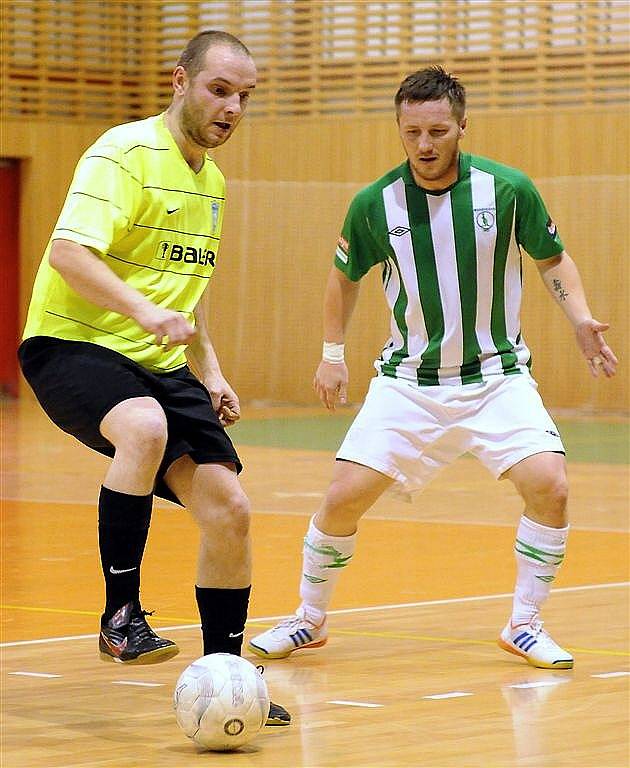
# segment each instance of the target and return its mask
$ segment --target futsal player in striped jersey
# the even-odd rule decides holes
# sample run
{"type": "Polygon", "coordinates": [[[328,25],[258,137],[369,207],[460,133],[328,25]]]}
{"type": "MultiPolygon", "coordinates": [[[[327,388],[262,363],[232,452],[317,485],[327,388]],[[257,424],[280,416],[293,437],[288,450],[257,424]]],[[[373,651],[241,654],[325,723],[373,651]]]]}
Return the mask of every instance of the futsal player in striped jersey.
{"type": "MultiPolygon", "coordinates": [[[[140,604],[140,568],[149,528],[154,494],[188,507],[201,530],[195,594],[201,619],[204,653],[225,652],[240,654],[249,601],[251,574],[248,501],[237,478],[242,466],[225,428],[240,417],[239,399],[223,375],[208,332],[203,299],[216,264],[225,206],[225,179],[207,151],[228,141],[240,121],[256,84],[256,68],[248,49],[234,35],[210,30],[193,37],[183,52],[172,76],[173,99],[165,113],[109,129],[82,156],[36,278],[19,356],[23,372],[47,414],[58,426],[92,448],[112,458],[101,488],[98,507],[99,548],[106,589],[99,644],[101,658],[131,664],[163,662],[178,653],[177,644],[154,633],[140,604]]],[[[280,705],[272,704],[267,724],[288,725],[291,716],[280,705]]]]}
{"type": "Polygon", "coordinates": [[[398,130],[408,160],[357,194],[348,211],[325,292],[323,357],[314,378],[314,387],[328,410],[345,401],[348,373],[344,360],[344,340],[363,276],[373,267],[380,267],[386,301],[391,311],[391,335],[375,364],[377,370],[364,403],[338,451],[332,482],[322,505],[312,519],[304,541],[300,605],[295,615],[250,640],[250,649],[262,657],[281,658],[300,648],[319,647],[327,641],[326,612],[337,580],[353,556],[358,520],[394,482],[411,491],[420,490],[443,468],[465,452],[475,455],[497,479],[509,478],[523,499],[524,509],[516,534],[517,578],[511,615],[499,636],[499,646],[541,668],[572,668],[574,658],[544,630],[540,613],[565,554],[568,531],[566,470],[563,444],[557,428],[544,407],[530,372],[530,354],[520,329],[522,250],[534,259],[543,282],[572,325],[580,351],[593,375],[614,376],[617,361],[602,334],[609,326],[592,318],[575,264],[568,254],[535,186],[522,171],[459,150],[466,127],[465,91],[459,81],[437,66],[411,74],[402,83],[395,97],[398,130]]]}

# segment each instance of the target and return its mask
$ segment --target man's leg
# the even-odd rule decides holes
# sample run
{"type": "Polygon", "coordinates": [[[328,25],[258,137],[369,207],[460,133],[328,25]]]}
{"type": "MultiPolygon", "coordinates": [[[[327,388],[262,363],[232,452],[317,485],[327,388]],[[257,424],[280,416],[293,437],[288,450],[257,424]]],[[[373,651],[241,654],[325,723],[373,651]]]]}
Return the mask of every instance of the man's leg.
{"type": "Polygon", "coordinates": [[[166,417],[157,402],[150,397],[137,397],[120,402],[107,413],[100,425],[101,432],[114,446],[115,454],[104,480],[99,499],[99,547],[106,588],[106,604],[101,620],[102,630],[99,644],[102,658],[138,664],[155,663],[174,656],[179,650],[174,642],[156,636],[146,622],[140,603],[140,570],[151,518],[154,479],[163,455],[167,437],[166,417]]]}
{"type": "MultiPolygon", "coordinates": [[[[199,526],[200,542],[195,590],[202,630],[204,655],[225,651],[240,656],[247,616],[251,582],[250,508],[248,499],[242,489],[233,464],[195,464],[189,456],[184,456],[174,462],[165,474],[165,482],[190,511],[199,526]]],[[[267,725],[289,725],[291,717],[281,705],[271,703],[267,725]]]]}
{"type": "Polygon", "coordinates": [[[202,626],[204,655],[217,652],[227,652],[240,655],[247,612],[251,581],[251,545],[249,533],[250,516],[248,500],[240,485],[233,464],[195,464],[189,456],[183,456],[172,464],[165,476],[165,482],[188,509],[198,524],[200,535],[196,582],[196,595],[202,626]]]}
{"type": "Polygon", "coordinates": [[[556,644],[542,628],[539,613],[550,593],[551,585],[564,558],[568,533],[567,502],[568,494],[565,459],[561,453],[542,452],[521,461],[504,474],[513,483],[525,502],[525,508],[516,534],[515,553],[517,564],[517,575],[511,620],[503,631],[499,643],[504,649],[523,657],[534,666],[546,668],[570,668],[574,664],[570,654],[556,644]]]}
{"type": "Polygon", "coordinates": [[[358,520],[394,481],[390,478],[365,466],[345,461],[337,461],[332,480],[322,506],[311,520],[304,542],[303,551],[303,567],[299,591],[302,602],[294,616],[252,639],[247,647],[259,656],[270,658],[283,658],[299,648],[318,647],[324,645],[327,639],[326,613],[341,572],[349,564],[354,552],[358,520]]]}

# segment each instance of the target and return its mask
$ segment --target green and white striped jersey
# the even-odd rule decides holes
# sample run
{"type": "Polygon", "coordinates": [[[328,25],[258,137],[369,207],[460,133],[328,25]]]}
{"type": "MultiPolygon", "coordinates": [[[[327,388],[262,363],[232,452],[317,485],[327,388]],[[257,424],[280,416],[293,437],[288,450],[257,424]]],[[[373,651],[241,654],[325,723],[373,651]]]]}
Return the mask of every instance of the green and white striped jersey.
{"type": "Polygon", "coordinates": [[[530,365],[530,353],[520,333],[520,311],[522,287],[521,246],[535,259],[547,259],[562,252],[564,247],[533,183],[523,172],[478,156],[460,153],[458,181],[449,188],[437,193],[421,189],[415,182],[407,161],[358,193],[350,205],[336,251],[335,264],[350,280],[357,281],[375,264],[381,264],[384,290],[391,313],[391,336],[374,365],[382,375],[411,380],[423,386],[480,382],[492,375],[522,374],[530,365]]]}

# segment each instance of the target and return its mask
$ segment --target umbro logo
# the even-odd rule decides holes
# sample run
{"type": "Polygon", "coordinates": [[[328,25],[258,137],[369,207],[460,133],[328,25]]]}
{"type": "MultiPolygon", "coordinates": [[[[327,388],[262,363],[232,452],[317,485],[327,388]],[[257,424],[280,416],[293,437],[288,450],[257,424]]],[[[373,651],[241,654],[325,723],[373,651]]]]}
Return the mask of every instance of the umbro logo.
{"type": "Polygon", "coordinates": [[[402,236],[410,232],[410,228],[402,226],[397,226],[387,233],[393,236],[398,237],[402,236]]]}

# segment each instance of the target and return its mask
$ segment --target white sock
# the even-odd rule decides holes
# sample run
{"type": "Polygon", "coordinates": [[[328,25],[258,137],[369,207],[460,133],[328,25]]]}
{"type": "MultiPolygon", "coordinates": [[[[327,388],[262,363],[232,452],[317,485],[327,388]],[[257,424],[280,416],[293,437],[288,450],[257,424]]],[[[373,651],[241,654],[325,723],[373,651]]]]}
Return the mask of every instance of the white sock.
{"type": "Polygon", "coordinates": [[[354,553],[356,534],[349,536],[329,536],[317,530],[312,518],[304,540],[303,553],[303,569],[300,585],[300,595],[302,602],[299,611],[316,624],[320,624],[324,619],[335,587],[342,569],[346,567],[354,553]]]}
{"type": "Polygon", "coordinates": [[[515,548],[515,555],[517,563],[517,578],[513,602],[512,619],[513,626],[529,623],[539,612],[550,593],[551,585],[564,558],[569,526],[560,529],[543,526],[522,515],[516,535],[515,548]]]}

